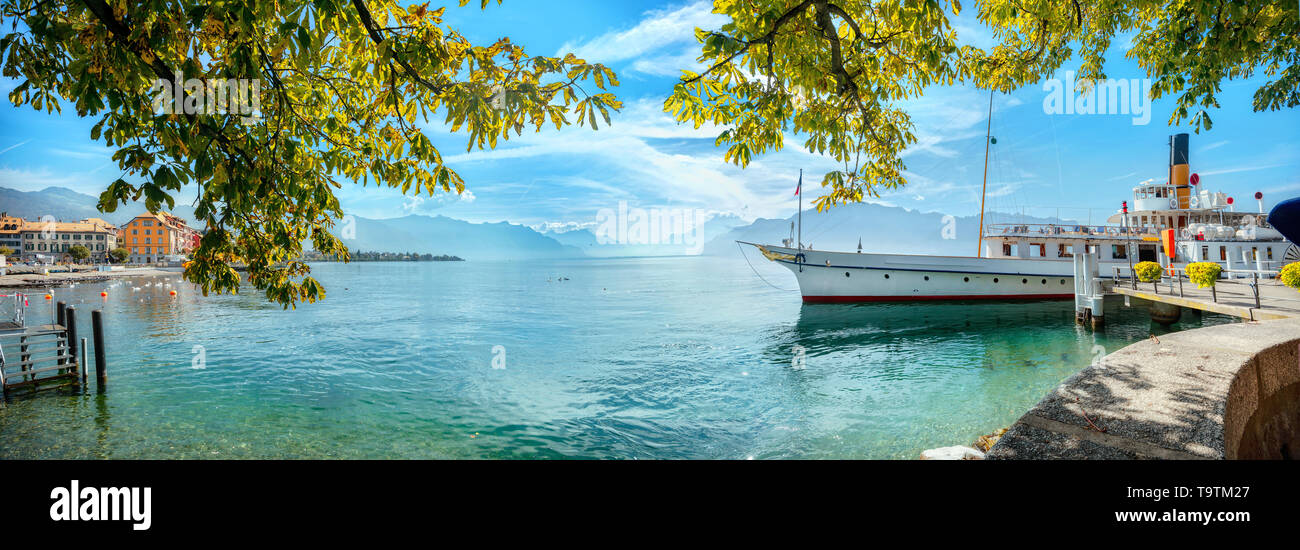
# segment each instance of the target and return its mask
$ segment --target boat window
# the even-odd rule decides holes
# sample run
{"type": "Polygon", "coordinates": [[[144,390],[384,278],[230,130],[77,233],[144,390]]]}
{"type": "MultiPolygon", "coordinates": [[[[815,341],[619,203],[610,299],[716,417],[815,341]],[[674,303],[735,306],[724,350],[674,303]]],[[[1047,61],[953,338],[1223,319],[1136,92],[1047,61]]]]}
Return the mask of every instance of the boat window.
{"type": "Polygon", "coordinates": [[[1119,259],[1123,259],[1127,258],[1126,253],[1124,246],[1120,245],[1112,245],[1112,258],[1119,259]]]}
{"type": "Polygon", "coordinates": [[[1012,245],[1008,243],[1003,243],[1002,248],[1002,256],[1012,256],[1012,245]]]}
{"type": "Polygon", "coordinates": [[[1227,257],[1226,248],[1226,246],[1221,246],[1219,247],[1220,257],[1220,261],[1226,261],[1227,257]]]}
{"type": "Polygon", "coordinates": [[[1270,247],[1266,247],[1266,259],[1271,261],[1272,259],[1273,261],[1273,250],[1271,246],[1270,247]]]}

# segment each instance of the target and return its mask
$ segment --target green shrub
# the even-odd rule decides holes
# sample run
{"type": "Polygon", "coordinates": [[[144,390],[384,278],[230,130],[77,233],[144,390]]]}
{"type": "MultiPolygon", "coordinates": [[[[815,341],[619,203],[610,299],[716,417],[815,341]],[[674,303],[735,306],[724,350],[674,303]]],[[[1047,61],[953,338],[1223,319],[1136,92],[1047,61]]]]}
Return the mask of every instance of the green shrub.
{"type": "Polygon", "coordinates": [[[1300,262],[1295,262],[1287,265],[1280,270],[1280,279],[1282,283],[1289,287],[1300,290],[1300,262]]]}
{"type": "Polygon", "coordinates": [[[1158,263],[1150,261],[1144,261],[1134,265],[1134,270],[1139,280],[1147,283],[1159,281],[1162,277],[1163,269],[1158,263]]]}
{"type": "Polygon", "coordinates": [[[1186,265],[1186,271],[1190,280],[1200,288],[1209,288],[1214,286],[1217,281],[1222,268],[1218,263],[1212,262],[1197,262],[1186,265]]]}

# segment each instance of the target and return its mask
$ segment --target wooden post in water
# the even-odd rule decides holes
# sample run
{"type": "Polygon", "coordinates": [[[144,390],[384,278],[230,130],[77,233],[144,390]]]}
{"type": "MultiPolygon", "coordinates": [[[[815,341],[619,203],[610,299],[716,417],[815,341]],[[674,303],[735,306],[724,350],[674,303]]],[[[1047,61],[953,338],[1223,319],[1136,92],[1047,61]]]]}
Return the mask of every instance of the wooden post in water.
{"type": "MultiPolygon", "coordinates": [[[[54,322],[57,326],[66,327],[67,322],[66,317],[66,312],[67,306],[65,301],[57,301],[55,308],[55,318],[54,322]]],[[[58,348],[58,339],[56,335],[56,345],[55,350],[57,358],[56,364],[61,365],[66,362],[64,357],[58,348]]]]}
{"type": "Polygon", "coordinates": [[[92,323],[93,339],[95,351],[95,368],[97,388],[101,389],[105,386],[107,376],[106,369],[106,353],[104,345],[104,341],[102,315],[102,310],[92,310],[92,323]]]}
{"type": "Polygon", "coordinates": [[[79,381],[84,384],[86,376],[87,350],[87,343],[86,338],[82,337],[79,342],[80,348],[80,354],[78,367],[78,371],[76,374],[79,381]]]}
{"type": "Polygon", "coordinates": [[[77,355],[77,335],[75,317],[75,306],[68,306],[65,311],[66,329],[65,335],[67,342],[67,356],[71,358],[75,363],[77,355]]]}

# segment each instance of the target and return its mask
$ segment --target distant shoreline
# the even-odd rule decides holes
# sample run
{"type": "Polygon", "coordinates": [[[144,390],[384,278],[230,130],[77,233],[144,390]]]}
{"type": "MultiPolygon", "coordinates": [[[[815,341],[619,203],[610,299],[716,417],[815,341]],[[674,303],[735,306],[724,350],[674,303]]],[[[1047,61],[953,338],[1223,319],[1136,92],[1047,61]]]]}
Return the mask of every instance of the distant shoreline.
{"type": "Polygon", "coordinates": [[[0,275],[0,288],[10,289],[17,288],[47,288],[72,283],[86,283],[101,282],[113,279],[129,277],[162,276],[179,276],[183,272],[157,268],[127,268],[116,271],[82,271],[44,275],[37,273],[11,273],[4,275],[0,275]]]}

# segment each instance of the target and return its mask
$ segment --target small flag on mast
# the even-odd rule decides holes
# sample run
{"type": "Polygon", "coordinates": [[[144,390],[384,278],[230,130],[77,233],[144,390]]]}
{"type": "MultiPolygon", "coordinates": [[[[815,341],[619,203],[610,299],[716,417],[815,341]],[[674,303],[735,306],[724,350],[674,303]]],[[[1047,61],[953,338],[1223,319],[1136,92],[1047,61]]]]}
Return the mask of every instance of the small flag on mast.
{"type": "Polygon", "coordinates": [[[800,193],[801,188],[802,184],[802,174],[801,172],[799,177],[798,184],[798,185],[794,194],[795,195],[799,195],[800,193]]]}

